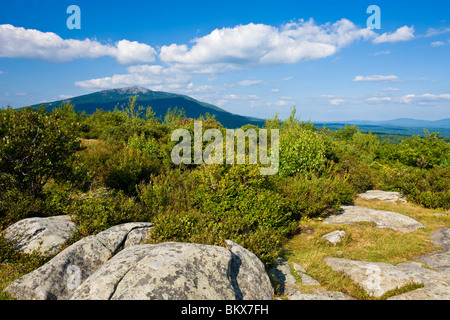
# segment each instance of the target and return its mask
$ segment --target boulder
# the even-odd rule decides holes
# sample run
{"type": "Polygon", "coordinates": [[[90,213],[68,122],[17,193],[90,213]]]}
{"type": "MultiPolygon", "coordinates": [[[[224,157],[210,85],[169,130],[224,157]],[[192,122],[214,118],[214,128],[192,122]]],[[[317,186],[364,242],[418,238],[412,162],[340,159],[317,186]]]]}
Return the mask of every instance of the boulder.
{"type": "Polygon", "coordinates": [[[47,300],[68,299],[78,286],[96,270],[110,259],[114,254],[122,249],[126,245],[130,246],[139,238],[128,239],[129,233],[137,229],[147,229],[147,233],[152,226],[152,223],[128,223],[116,226],[92,236],[86,237],[65,249],[48,262],[37,269],[14,281],[4,290],[17,299],[24,300],[47,300]]]}
{"type": "Polygon", "coordinates": [[[404,215],[394,212],[380,210],[376,210],[360,206],[352,205],[348,206],[341,206],[341,212],[338,214],[330,216],[323,220],[324,223],[336,225],[350,224],[357,222],[374,222],[378,228],[389,228],[401,232],[408,233],[413,232],[420,228],[424,228],[424,225],[413,219],[404,215]]]}
{"type": "Polygon", "coordinates": [[[400,201],[404,203],[406,202],[406,201],[403,195],[398,192],[391,192],[379,190],[369,190],[364,193],[358,194],[357,195],[358,197],[369,200],[374,199],[380,200],[388,202],[393,202],[400,201]]]}
{"type": "Polygon", "coordinates": [[[387,292],[407,285],[413,283],[423,284],[422,279],[417,279],[412,275],[401,270],[390,264],[381,262],[374,262],[358,261],[340,258],[326,258],[324,262],[334,270],[342,273],[347,276],[354,282],[360,286],[370,295],[378,298],[387,292]]]}
{"type": "Polygon", "coordinates": [[[443,228],[433,231],[430,235],[430,239],[431,237],[432,242],[435,246],[442,247],[444,251],[450,251],[450,228],[443,228]]]}
{"type": "Polygon", "coordinates": [[[231,250],[217,246],[188,243],[166,242],[167,243],[141,245],[127,248],[120,252],[101,267],[82,283],[69,299],[76,300],[187,300],[195,299],[205,300],[233,300],[237,299],[266,300],[273,299],[273,289],[261,261],[248,251],[235,243],[228,242],[231,250]]]}
{"type": "Polygon", "coordinates": [[[76,229],[76,224],[72,221],[70,216],[65,215],[63,216],[57,216],[41,218],[39,217],[29,218],[18,221],[7,228],[4,233],[5,239],[14,243],[14,248],[25,253],[30,253],[36,251],[44,255],[53,255],[72,237],[76,229]]]}
{"type": "Polygon", "coordinates": [[[322,236],[321,238],[326,240],[335,245],[339,243],[344,239],[346,235],[345,231],[340,230],[336,230],[336,231],[331,232],[322,236]]]}
{"type": "MultiPolygon", "coordinates": [[[[283,295],[290,300],[354,300],[354,298],[343,293],[335,291],[312,290],[312,293],[306,293],[298,288],[295,277],[292,275],[291,270],[287,261],[280,257],[273,265],[270,274],[273,280],[277,285],[276,289],[278,294],[283,295]]],[[[294,270],[302,277],[302,286],[320,285],[320,283],[306,274],[306,270],[296,263],[292,263],[294,270]]]]}

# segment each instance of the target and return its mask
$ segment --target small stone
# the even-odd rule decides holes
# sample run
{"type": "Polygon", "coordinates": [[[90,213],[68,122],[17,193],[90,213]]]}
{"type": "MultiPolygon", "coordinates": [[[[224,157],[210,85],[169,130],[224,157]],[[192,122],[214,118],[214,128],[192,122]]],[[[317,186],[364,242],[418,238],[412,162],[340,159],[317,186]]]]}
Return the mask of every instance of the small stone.
{"type": "Polygon", "coordinates": [[[339,243],[344,239],[346,235],[345,231],[339,230],[337,230],[322,236],[321,238],[324,239],[328,240],[331,243],[335,245],[339,243]]]}

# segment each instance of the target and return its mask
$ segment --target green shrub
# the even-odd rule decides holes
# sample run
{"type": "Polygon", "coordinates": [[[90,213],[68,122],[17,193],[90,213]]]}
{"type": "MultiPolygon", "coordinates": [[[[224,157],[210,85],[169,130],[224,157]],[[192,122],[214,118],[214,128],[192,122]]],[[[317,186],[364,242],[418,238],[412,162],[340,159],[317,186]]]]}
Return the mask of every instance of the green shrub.
{"type": "Polygon", "coordinates": [[[326,150],[324,141],[317,131],[314,130],[312,126],[299,122],[295,117],[295,110],[294,108],[291,117],[284,122],[280,132],[279,169],[280,176],[291,176],[298,173],[304,175],[310,175],[322,171],[326,160],[325,155],[326,150]]]}
{"type": "Polygon", "coordinates": [[[67,214],[72,215],[78,225],[77,229],[80,237],[84,237],[89,235],[96,234],[111,227],[122,223],[139,221],[144,222],[150,222],[152,218],[151,213],[143,210],[142,206],[132,198],[128,197],[120,192],[107,191],[106,189],[99,189],[95,192],[81,196],[71,202],[65,209],[67,214]]]}
{"type": "Polygon", "coordinates": [[[416,166],[422,168],[432,168],[438,165],[448,165],[450,157],[450,144],[440,137],[439,133],[429,133],[425,129],[425,137],[416,136],[405,139],[398,145],[398,151],[394,158],[397,159],[403,164],[411,166],[416,166]]]}
{"type": "Polygon", "coordinates": [[[415,167],[409,167],[402,165],[398,165],[392,167],[384,166],[380,169],[379,178],[379,188],[387,190],[398,191],[402,192],[409,200],[427,207],[434,208],[441,208],[450,209],[450,190],[448,187],[450,184],[450,168],[445,168],[437,166],[431,169],[423,169],[415,167]]]}
{"type": "Polygon", "coordinates": [[[21,191],[36,196],[40,195],[44,186],[50,178],[64,182],[73,176],[73,163],[76,152],[82,150],[80,142],[72,131],[64,129],[58,121],[58,110],[48,113],[26,109],[19,111],[10,108],[0,111],[0,192],[14,187],[21,191]]]}

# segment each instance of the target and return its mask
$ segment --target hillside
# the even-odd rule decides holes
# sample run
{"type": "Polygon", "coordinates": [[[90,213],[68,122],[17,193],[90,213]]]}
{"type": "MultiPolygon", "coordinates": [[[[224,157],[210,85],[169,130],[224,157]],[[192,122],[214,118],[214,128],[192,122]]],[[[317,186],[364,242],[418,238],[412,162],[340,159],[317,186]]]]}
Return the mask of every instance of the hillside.
{"type": "Polygon", "coordinates": [[[88,114],[94,113],[97,109],[101,109],[105,111],[112,111],[116,106],[120,107],[128,104],[130,98],[136,95],[137,99],[136,104],[145,108],[150,106],[156,114],[156,116],[163,119],[168,109],[176,107],[183,108],[188,118],[197,118],[202,115],[204,116],[208,113],[214,116],[224,126],[228,128],[237,128],[247,124],[261,126],[265,123],[263,119],[248,117],[230,113],[214,105],[196,100],[188,96],[177,94],[150,90],[142,87],[130,87],[126,88],[105,90],[64,100],[55,101],[31,106],[34,108],[44,105],[51,109],[59,106],[68,101],[75,106],[75,111],[84,111],[88,114]]]}

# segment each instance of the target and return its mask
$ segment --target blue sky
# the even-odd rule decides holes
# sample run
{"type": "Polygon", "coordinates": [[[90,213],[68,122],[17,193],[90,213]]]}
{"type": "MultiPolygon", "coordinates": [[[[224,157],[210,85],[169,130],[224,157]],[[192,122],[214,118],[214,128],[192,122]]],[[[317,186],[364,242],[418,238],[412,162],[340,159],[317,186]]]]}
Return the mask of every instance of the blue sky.
{"type": "Polygon", "coordinates": [[[450,1],[265,1],[194,1],[149,1],[13,0],[0,3],[0,108],[9,105],[15,107],[68,98],[110,88],[140,86],[156,90],[185,94],[238,114],[266,118],[278,113],[281,118],[287,117],[293,105],[302,120],[323,121],[362,119],[369,120],[386,120],[403,117],[430,120],[450,118],[450,1]],[[81,29],[69,29],[66,22],[71,15],[66,12],[69,5],[77,5],[81,10],[81,29]],[[381,29],[367,29],[369,15],[366,11],[371,4],[381,8],[381,29]]]}

